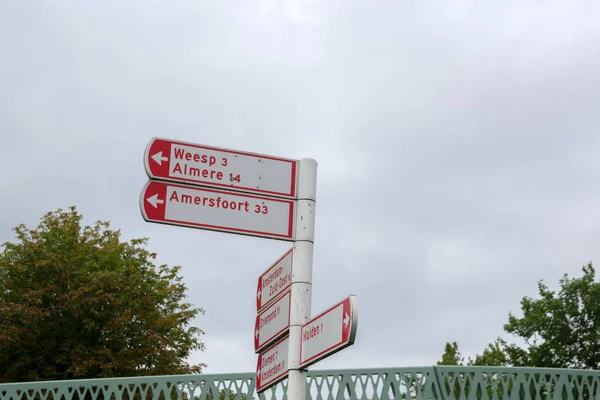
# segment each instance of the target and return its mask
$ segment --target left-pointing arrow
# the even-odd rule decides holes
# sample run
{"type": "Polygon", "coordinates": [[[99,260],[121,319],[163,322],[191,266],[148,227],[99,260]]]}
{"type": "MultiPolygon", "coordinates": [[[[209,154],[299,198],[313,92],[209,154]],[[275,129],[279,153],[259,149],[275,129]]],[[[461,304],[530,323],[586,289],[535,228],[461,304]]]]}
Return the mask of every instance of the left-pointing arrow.
{"type": "Polygon", "coordinates": [[[161,151],[150,157],[158,164],[161,165],[163,161],[168,161],[168,157],[163,157],[162,152],[163,151],[161,151]]]}
{"type": "Polygon", "coordinates": [[[158,194],[156,194],[146,199],[152,206],[156,208],[158,204],[164,204],[164,200],[158,198],[158,194]]]}

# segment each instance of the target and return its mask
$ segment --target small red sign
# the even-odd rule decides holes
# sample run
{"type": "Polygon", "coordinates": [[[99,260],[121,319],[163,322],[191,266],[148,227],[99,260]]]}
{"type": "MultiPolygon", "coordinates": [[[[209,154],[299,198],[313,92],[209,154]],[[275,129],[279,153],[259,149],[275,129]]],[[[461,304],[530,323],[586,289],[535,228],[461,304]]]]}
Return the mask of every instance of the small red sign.
{"type": "Polygon", "coordinates": [[[301,329],[300,366],[307,367],[353,344],[355,339],[357,324],[357,318],[356,299],[354,295],[347,298],[323,312],[304,324],[301,329]]]}
{"type": "Polygon", "coordinates": [[[291,291],[288,291],[278,299],[269,307],[257,315],[255,320],[254,341],[255,352],[258,352],[271,344],[275,340],[285,334],[289,330],[290,320],[291,291]]]}
{"type": "Polygon", "coordinates": [[[261,275],[258,280],[256,301],[257,303],[257,311],[261,310],[265,307],[271,304],[273,300],[290,287],[292,279],[293,248],[291,248],[261,275]]]}
{"type": "Polygon", "coordinates": [[[285,379],[288,375],[289,362],[288,364],[289,348],[289,336],[286,336],[258,355],[256,373],[256,390],[259,393],[271,387],[285,379]]]}

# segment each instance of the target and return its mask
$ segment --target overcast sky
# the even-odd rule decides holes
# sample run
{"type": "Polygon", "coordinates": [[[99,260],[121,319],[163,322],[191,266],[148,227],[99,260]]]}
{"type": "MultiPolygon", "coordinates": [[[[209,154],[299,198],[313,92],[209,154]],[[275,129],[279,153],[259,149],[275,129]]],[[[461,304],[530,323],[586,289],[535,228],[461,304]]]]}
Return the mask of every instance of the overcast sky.
{"type": "Polygon", "coordinates": [[[11,228],[20,223],[34,227],[45,212],[76,205],[88,223],[107,219],[128,238],[148,236],[160,262],[182,266],[191,302],[207,310],[195,323],[205,331],[206,351],[192,355],[192,361],[207,363],[206,373],[255,371],[253,344],[256,278],[291,246],[286,242],[147,223],[140,217],[139,194],[147,179],[143,165],[143,151],[153,136],[293,158],[312,157],[319,162],[312,304],[313,315],[353,293],[358,299],[358,332],[355,345],[315,365],[313,369],[432,365],[440,359],[445,341],[457,341],[464,354],[473,356],[499,335],[510,311],[518,311],[521,297],[536,294],[536,281],[543,279],[554,288],[563,273],[579,275],[582,264],[600,259],[600,2],[559,0],[458,1],[308,0],[138,0],[6,0],[0,1],[0,146],[2,150],[0,241],[12,240],[11,228]]]}

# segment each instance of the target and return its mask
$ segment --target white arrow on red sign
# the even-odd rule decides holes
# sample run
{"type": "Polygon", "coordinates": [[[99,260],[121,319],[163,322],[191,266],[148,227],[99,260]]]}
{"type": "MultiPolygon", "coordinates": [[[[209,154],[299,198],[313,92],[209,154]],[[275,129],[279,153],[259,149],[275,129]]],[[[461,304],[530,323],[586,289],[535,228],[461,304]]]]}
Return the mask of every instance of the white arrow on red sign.
{"type": "Polygon", "coordinates": [[[159,138],[153,138],[147,146],[144,157],[144,163],[146,172],[150,178],[246,192],[280,197],[293,198],[297,197],[298,161],[284,158],[190,143],[159,138]]]}
{"type": "Polygon", "coordinates": [[[278,341],[258,355],[256,374],[256,390],[259,393],[269,388],[283,380],[288,376],[288,371],[289,364],[288,360],[289,344],[289,337],[287,335],[278,341]]]}
{"type": "Polygon", "coordinates": [[[168,161],[169,159],[168,157],[164,157],[162,151],[159,151],[159,152],[151,156],[151,157],[154,161],[156,163],[160,166],[162,166],[162,163],[168,161]]]}
{"type": "Polygon", "coordinates": [[[262,274],[258,278],[256,302],[257,302],[257,311],[259,311],[269,304],[282,293],[290,287],[292,279],[293,249],[292,247],[278,260],[262,274]]]}
{"type": "Polygon", "coordinates": [[[301,329],[300,367],[305,368],[353,344],[355,339],[357,326],[357,316],[356,297],[352,295],[328,309],[304,324],[301,329]]]}
{"type": "Polygon", "coordinates": [[[257,315],[255,322],[254,341],[255,352],[259,352],[270,344],[289,330],[290,318],[291,291],[288,291],[278,299],[269,307],[257,315]]]}
{"type": "Polygon", "coordinates": [[[150,180],[142,190],[140,200],[140,208],[143,217],[146,221],[181,226],[261,237],[290,241],[294,240],[294,228],[296,204],[295,200],[275,198],[235,192],[197,187],[172,183],[150,180]]]}

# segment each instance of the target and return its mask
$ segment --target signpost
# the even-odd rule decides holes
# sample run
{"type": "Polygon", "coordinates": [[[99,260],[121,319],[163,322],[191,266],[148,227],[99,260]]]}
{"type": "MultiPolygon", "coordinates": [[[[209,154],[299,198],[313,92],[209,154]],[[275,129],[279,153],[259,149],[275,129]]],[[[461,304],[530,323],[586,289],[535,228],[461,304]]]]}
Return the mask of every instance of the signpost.
{"type": "Polygon", "coordinates": [[[291,286],[292,276],[293,250],[292,247],[278,260],[261,275],[258,280],[256,301],[257,303],[257,311],[261,310],[280,294],[291,286]]]}
{"type": "Polygon", "coordinates": [[[309,366],[353,344],[356,335],[357,321],[356,298],[352,295],[323,312],[303,325],[301,333],[302,342],[300,353],[300,365],[304,368],[309,366]]]}
{"type": "Polygon", "coordinates": [[[306,400],[306,367],[353,344],[356,335],[357,317],[355,296],[351,296],[310,320],[311,307],[317,164],[314,159],[306,158],[295,160],[154,137],[147,146],[144,155],[144,166],[149,179],[140,194],[140,211],[145,221],[149,222],[289,241],[294,245],[258,278],[256,298],[257,313],[254,332],[254,348],[258,355],[256,375],[256,389],[259,393],[287,378],[287,400],[306,400]]]}
{"type": "Polygon", "coordinates": [[[296,198],[298,161],[289,159],[227,149],[218,148],[159,138],[153,138],[147,147],[144,156],[144,163],[147,174],[150,178],[185,183],[189,183],[224,189],[229,189],[267,195],[291,198],[296,198]]]}
{"type": "Polygon", "coordinates": [[[280,199],[213,189],[202,188],[185,185],[153,181],[149,181],[143,189],[140,198],[140,205],[143,217],[146,221],[167,224],[277,239],[290,241],[294,239],[295,204],[294,200],[280,199]]]}
{"type": "Polygon", "coordinates": [[[290,317],[290,306],[291,292],[287,292],[270,306],[256,316],[255,324],[254,341],[255,352],[259,352],[283,334],[289,329],[290,317]]]}
{"type": "Polygon", "coordinates": [[[256,376],[256,389],[259,393],[280,382],[288,376],[289,356],[289,336],[285,336],[264,352],[260,354],[257,361],[256,376]]]}

